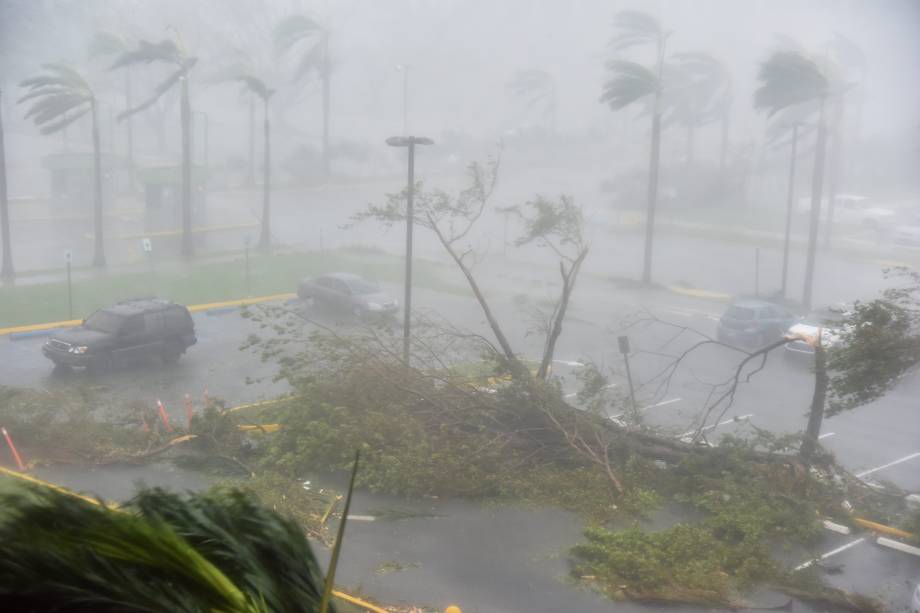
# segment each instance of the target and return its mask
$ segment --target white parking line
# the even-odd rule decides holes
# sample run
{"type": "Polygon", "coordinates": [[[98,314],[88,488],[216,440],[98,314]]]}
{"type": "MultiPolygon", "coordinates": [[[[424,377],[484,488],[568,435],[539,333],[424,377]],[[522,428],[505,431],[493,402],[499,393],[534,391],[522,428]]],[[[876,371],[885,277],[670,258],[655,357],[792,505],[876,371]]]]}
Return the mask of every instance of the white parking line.
{"type": "Polygon", "coordinates": [[[551,361],[557,364],[561,364],[569,366],[579,367],[583,367],[585,364],[577,361],[559,360],[555,359],[551,361]]]}
{"type": "MultiPolygon", "coordinates": [[[[564,398],[570,398],[578,396],[578,392],[573,392],[564,395],[564,398]]],[[[612,383],[605,386],[601,389],[610,389],[616,387],[617,385],[616,383],[612,383]]]]}
{"type": "Polygon", "coordinates": [[[816,559],[810,560],[796,567],[794,570],[799,571],[809,567],[816,562],[825,559],[842,552],[854,546],[859,544],[865,540],[865,537],[861,537],[822,555],[816,559]]]}
{"type": "Polygon", "coordinates": [[[820,440],[826,438],[828,438],[835,435],[835,433],[831,432],[830,433],[826,433],[819,436],[818,439],[820,440]]]}
{"type": "MultiPolygon", "coordinates": [[[[649,409],[674,403],[678,402],[683,399],[678,397],[660,402],[655,404],[644,407],[640,407],[638,410],[639,412],[643,412],[649,409]]],[[[613,417],[616,418],[622,418],[626,413],[621,413],[613,417]]]]}
{"type": "MultiPolygon", "coordinates": [[[[739,423],[747,420],[753,416],[753,414],[746,414],[744,415],[738,416],[718,423],[713,425],[705,426],[701,431],[705,432],[719,427],[733,423],[739,423]]],[[[694,434],[698,431],[695,429],[680,435],[679,438],[683,438],[694,434]]]]}
{"type": "Polygon", "coordinates": [[[880,466],[855,474],[858,479],[873,473],[910,460],[915,458],[920,457],[920,452],[917,452],[880,466]]]}

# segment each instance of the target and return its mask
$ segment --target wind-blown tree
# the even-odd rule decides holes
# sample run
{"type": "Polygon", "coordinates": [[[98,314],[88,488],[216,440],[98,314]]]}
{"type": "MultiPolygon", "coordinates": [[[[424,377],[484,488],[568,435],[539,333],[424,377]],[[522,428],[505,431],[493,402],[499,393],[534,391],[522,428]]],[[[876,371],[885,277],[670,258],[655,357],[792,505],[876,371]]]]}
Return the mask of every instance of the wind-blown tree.
{"type": "Polygon", "coordinates": [[[903,281],[900,285],[885,290],[881,297],[865,303],[857,303],[842,321],[835,325],[839,335],[838,341],[831,347],[816,346],[816,380],[809,418],[800,453],[806,459],[813,457],[817,449],[819,436],[824,417],[831,416],[860,407],[883,396],[920,363],[920,273],[903,269],[894,269],[886,272],[886,276],[903,281]]]}
{"type": "Polygon", "coordinates": [[[61,131],[85,115],[90,114],[93,147],[94,237],[94,254],[92,262],[94,266],[101,267],[105,266],[105,260],[103,234],[103,205],[101,155],[97,108],[98,102],[94,92],[82,75],[74,69],[62,64],[51,63],[41,65],[45,72],[35,77],[24,80],[21,85],[29,90],[18,102],[22,103],[31,100],[35,100],[26,114],[25,119],[31,118],[40,129],[41,133],[47,135],[61,131]]]}
{"type": "Polygon", "coordinates": [[[555,78],[547,71],[531,69],[517,71],[507,84],[507,88],[511,96],[522,103],[529,109],[536,109],[544,116],[549,118],[551,132],[555,134],[556,128],[557,106],[557,90],[555,78]]]}
{"type": "Polygon", "coordinates": [[[331,66],[329,47],[330,31],[308,15],[296,14],[281,20],[274,29],[274,40],[277,54],[291,54],[295,48],[301,49],[292,78],[297,82],[315,70],[318,74],[322,87],[322,113],[323,121],[322,144],[323,174],[327,179],[330,173],[330,156],[329,145],[331,66]]]}
{"type": "Polygon", "coordinates": [[[0,243],[2,243],[2,264],[0,264],[0,280],[12,280],[15,275],[12,257],[11,236],[8,203],[5,149],[2,114],[2,90],[0,90],[0,243]]]}
{"type": "Polygon", "coordinates": [[[655,214],[657,205],[661,130],[663,106],[662,99],[664,90],[663,79],[666,42],[671,33],[663,30],[657,20],[643,12],[623,11],[614,18],[614,25],[619,31],[609,44],[617,51],[637,45],[652,45],[656,52],[656,62],[651,69],[635,62],[618,59],[608,60],[607,67],[610,76],[606,83],[600,101],[608,105],[614,110],[620,110],[639,101],[651,99],[651,112],[652,120],[645,241],[642,281],[647,284],[651,282],[655,214]]]}
{"type": "Polygon", "coordinates": [[[766,111],[771,116],[785,109],[798,105],[815,104],[818,112],[815,157],[812,178],[809,235],[802,304],[808,310],[812,303],[814,270],[819,226],[827,145],[827,106],[842,93],[841,88],[835,85],[836,81],[832,66],[827,62],[820,62],[799,51],[784,50],[775,52],[761,65],[758,77],[761,84],[755,92],[754,101],[755,108],[766,111]]]}
{"type": "MultiPolygon", "coordinates": [[[[129,51],[131,45],[126,37],[108,31],[100,31],[95,34],[89,44],[89,54],[91,58],[104,57],[119,57],[129,51]]],[[[126,153],[130,184],[133,189],[135,168],[134,159],[133,120],[129,115],[126,119],[126,153]]],[[[124,74],[123,89],[126,110],[132,108],[132,93],[131,70],[125,66],[124,74]]]]}
{"type": "Polygon", "coordinates": [[[268,87],[263,80],[249,75],[243,75],[238,78],[252,94],[260,99],[263,103],[264,117],[263,123],[264,133],[263,185],[263,205],[260,238],[258,245],[262,248],[269,248],[271,243],[270,215],[271,169],[270,123],[269,112],[269,102],[275,90],[268,87]]]}
{"type": "Polygon", "coordinates": [[[181,45],[170,39],[165,39],[156,44],[141,39],[136,48],[120,55],[110,69],[126,67],[137,64],[165,63],[174,69],[165,80],[155,87],[153,94],[146,100],[120,113],[118,117],[123,120],[152,106],[167,92],[178,84],[180,89],[180,111],[182,142],[182,191],[181,195],[182,227],[181,254],[185,256],[193,256],[194,246],[192,234],[192,159],[191,108],[189,98],[189,73],[197,62],[197,58],[189,55],[181,45]]]}

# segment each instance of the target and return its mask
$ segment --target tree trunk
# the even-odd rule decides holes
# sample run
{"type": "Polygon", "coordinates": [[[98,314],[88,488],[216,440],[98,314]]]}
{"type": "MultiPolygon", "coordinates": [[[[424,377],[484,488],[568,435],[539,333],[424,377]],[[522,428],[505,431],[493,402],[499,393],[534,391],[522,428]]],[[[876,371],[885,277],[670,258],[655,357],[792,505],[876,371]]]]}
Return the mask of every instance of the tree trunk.
{"type": "Polygon", "coordinates": [[[247,176],[246,183],[250,186],[254,185],[255,179],[254,177],[255,173],[255,110],[255,94],[249,93],[249,113],[248,117],[249,121],[248,163],[247,168],[247,176]]]}
{"type": "Polygon", "coordinates": [[[330,126],[330,89],[331,69],[329,57],[328,38],[328,34],[323,41],[324,47],[322,72],[322,103],[323,125],[322,146],[323,168],[324,178],[328,180],[330,173],[329,130],[330,126]]]}
{"type": "Polygon", "coordinates": [[[823,248],[829,248],[831,241],[834,221],[835,203],[838,187],[839,169],[842,155],[841,136],[841,127],[844,110],[844,100],[838,100],[835,105],[833,117],[831,121],[830,150],[830,156],[828,166],[828,212],[824,229],[823,248]]]}
{"type": "Polygon", "coordinates": [[[819,114],[814,166],[813,169],[809,236],[802,304],[805,310],[810,310],[812,303],[814,270],[816,255],[816,250],[820,220],[827,138],[827,131],[825,119],[825,106],[826,102],[822,100],[819,114]]]}
{"type": "Polygon", "coordinates": [[[659,109],[659,101],[656,94],[655,110],[652,121],[652,134],[648,186],[648,191],[644,257],[642,282],[646,284],[651,284],[654,229],[655,217],[657,202],[660,149],[661,119],[659,109]]]}
{"type": "MultiPolygon", "coordinates": [[[[134,151],[132,115],[127,115],[126,122],[127,154],[128,180],[129,189],[133,192],[135,187],[135,174],[134,151]]],[[[126,68],[124,71],[125,75],[125,83],[124,81],[126,104],[126,109],[132,109],[132,91],[130,75],[130,70],[126,68]]]]}
{"type": "Polygon", "coordinates": [[[194,247],[192,233],[192,138],[191,111],[189,97],[188,74],[181,78],[181,105],[180,109],[182,136],[182,187],[181,204],[182,224],[181,255],[191,257],[194,253],[194,247]]]}
{"type": "Polygon", "coordinates": [[[258,247],[267,249],[270,245],[270,200],[271,178],[270,133],[269,106],[269,100],[265,97],[264,104],[264,158],[263,181],[263,203],[261,233],[258,247]]]}
{"type": "Polygon", "coordinates": [[[800,449],[800,455],[804,462],[811,462],[817,449],[818,441],[824,415],[827,389],[829,381],[826,366],[826,354],[820,338],[821,331],[819,329],[819,338],[815,347],[815,381],[812,401],[809,413],[809,417],[807,426],[800,449]]]}
{"type": "Polygon", "coordinates": [[[91,108],[92,133],[94,164],[94,249],[93,266],[102,267],[106,266],[104,250],[103,229],[103,207],[101,150],[99,132],[96,100],[94,98],[90,100],[91,108]]]}
{"type": "Polygon", "coordinates": [[[2,243],[2,267],[0,267],[0,280],[11,281],[15,276],[12,257],[10,223],[8,205],[7,182],[4,135],[2,117],[2,96],[0,96],[0,243],[2,243]]]}
{"type": "Polygon", "coordinates": [[[795,183],[797,156],[797,145],[798,125],[793,125],[792,145],[788,181],[784,244],[781,287],[781,297],[786,298],[789,253],[790,249],[791,229],[792,216],[794,205],[795,183]]]}
{"type": "Polygon", "coordinates": [[[561,334],[564,320],[572,292],[579,273],[580,267],[588,253],[588,249],[586,247],[578,256],[567,273],[560,262],[560,271],[563,282],[563,287],[559,307],[556,311],[552,326],[547,338],[541,362],[536,377],[544,381],[549,373],[557,341],[561,334]]]}

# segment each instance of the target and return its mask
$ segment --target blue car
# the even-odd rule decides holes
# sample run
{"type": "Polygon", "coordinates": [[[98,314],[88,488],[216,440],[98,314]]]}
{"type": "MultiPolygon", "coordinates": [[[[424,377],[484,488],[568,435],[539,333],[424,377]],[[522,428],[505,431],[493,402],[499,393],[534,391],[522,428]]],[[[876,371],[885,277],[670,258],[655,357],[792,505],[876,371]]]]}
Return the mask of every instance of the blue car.
{"type": "Polygon", "coordinates": [[[717,337],[719,341],[727,344],[746,347],[760,347],[780,339],[789,328],[796,321],[796,317],[783,307],[769,302],[758,300],[741,300],[731,305],[719,320],[717,331],[717,337]]]}

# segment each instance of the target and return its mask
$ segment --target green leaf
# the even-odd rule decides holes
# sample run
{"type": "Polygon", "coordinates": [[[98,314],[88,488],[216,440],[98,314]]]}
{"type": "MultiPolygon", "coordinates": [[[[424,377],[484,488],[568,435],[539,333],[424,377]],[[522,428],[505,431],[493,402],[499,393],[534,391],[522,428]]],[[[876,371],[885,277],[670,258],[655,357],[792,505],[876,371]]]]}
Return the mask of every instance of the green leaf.
{"type": "Polygon", "coordinates": [[[139,41],[137,48],[121,54],[109,69],[114,69],[141,63],[148,64],[155,62],[171,63],[181,65],[182,61],[182,55],[174,41],[170,39],[164,39],[155,44],[145,40],[139,41]]]}
{"type": "Polygon", "coordinates": [[[819,100],[827,97],[829,93],[829,82],[827,76],[815,62],[801,53],[790,51],[779,51],[770,56],[761,66],[758,75],[761,85],[754,93],[755,108],[768,111],[771,116],[785,108],[810,101],[819,100]]]}
{"type": "Polygon", "coordinates": [[[40,131],[43,135],[47,135],[58,132],[62,130],[88,113],[91,109],[88,107],[76,113],[67,116],[55,123],[47,124],[41,127],[40,131]]]}
{"type": "Polygon", "coordinates": [[[605,84],[603,93],[599,101],[608,104],[613,110],[619,110],[647,96],[655,94],[659,87],[658,78],[653,72],[638,63],[620,60],[612,60],[607,63],[607,70],[613,74],[605,84]]]}

